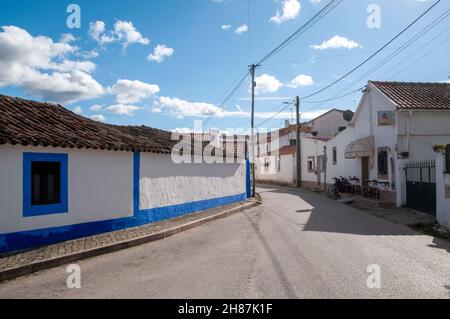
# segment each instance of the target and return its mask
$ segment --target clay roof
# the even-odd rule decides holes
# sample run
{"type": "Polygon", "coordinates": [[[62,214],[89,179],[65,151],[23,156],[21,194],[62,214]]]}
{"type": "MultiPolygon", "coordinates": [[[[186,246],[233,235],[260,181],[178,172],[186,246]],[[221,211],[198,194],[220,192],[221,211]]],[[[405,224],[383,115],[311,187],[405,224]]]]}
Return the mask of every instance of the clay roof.
{"type": "Polygon", "coordinates": [[[279,155],[287,155],[296,154],[297,149],[296,145],[286,145],[288,146],[281,147],[279,150],[279,155]]]}
{"type": "Polygon", "coordinates": [[[385,82],[371,81],[372,84],[391,100],[393,101],[398,109],[436,110],[450,110],[450,83],[425,83],[403,82],[385,82]]]}
{"type": "Polygon", "coordinates": [[[136,127],[111,125],[94,121],[76,114],[59,105],[28,100],[0,95],[0,144],[20,144],[26,146],[49,146],[66,148],[95,149],[121,151],[136,151],[169,154],[176,141],[171,141],[171,133],[169,132],[143,126],[136,127]]]}

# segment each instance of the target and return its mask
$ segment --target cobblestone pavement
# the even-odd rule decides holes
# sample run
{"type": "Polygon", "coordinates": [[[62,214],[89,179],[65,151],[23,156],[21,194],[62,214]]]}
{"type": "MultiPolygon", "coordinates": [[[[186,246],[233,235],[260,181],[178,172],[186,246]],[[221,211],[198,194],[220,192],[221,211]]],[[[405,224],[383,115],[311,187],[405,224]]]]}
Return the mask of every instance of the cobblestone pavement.
{"type": "Polygon", "coordinates": [[[233,204],[214,209],[212,209],[199,213],[195,213],[172,219],[162,221],[138,227],[125,229],[97,235],[68,241],[55,244],[39,248],[2,257],[0,255],[0,271],[26,265],[33,263],[58,257],[61,257],[88,250],[103,247],[122,242],[147,236],[180,226],[205,218],[220,214],[225,211],[242,205],[242,202],[233,204]]]}

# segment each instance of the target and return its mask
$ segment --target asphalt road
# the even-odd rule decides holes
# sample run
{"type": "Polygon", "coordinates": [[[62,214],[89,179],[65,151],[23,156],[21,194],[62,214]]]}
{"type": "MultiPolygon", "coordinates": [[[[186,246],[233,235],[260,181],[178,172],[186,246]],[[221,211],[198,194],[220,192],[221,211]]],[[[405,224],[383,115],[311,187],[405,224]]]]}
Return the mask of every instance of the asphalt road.
{"type": "Polygon", "coordinates": [[[56,268],[0,284],[0,298],[233,298],[450,298],[450,244],[415,232],[404,226],[398,225],[335,202],[315,193],[294,191],[276,187],[259,189],[264,201],[263,205],[205,225],[163,240],[122,251],[81,261],[81,289],[68,289],[66,285],[66,267],[56,268]],[[368,289],[367,282],[368,275],[367,267],[374,264],[380,267],[380,288],[368,289]]]}

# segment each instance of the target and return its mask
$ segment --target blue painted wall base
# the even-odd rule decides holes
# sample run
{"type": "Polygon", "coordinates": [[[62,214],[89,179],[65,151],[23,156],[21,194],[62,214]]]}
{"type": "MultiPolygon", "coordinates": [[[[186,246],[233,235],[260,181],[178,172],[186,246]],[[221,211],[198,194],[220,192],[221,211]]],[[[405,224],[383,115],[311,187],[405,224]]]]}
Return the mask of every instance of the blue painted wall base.
{"type": "Polygon", "coordinates": [[[238,195],[200,201],[165,207],[139,211],[136,216],[111,220],[86,223],[74,225],[27,231],[5,234],[0,234],[0,253],[4,253],[19,250],[41,246],[83,237],[90,236],[122,229],[140,226],[151,223],[188,214],[237,202],[246,200],[246,192],[238,195]]]}
{"type": "Polygon", "coordinates": [[[213,199],[199,201],[170,206],[144,210],[140,210],[140,152],[133,153],[133,216],[117,219],[57,227],[4,234],[0,234],[0,253],[3,253],[36,247],[88,236],[139,226],[167,219],[178,217],[186,214],[203,211],[209,209],[241,201],[245,201],[248,196],[249,188],[249,164],[247,160],[246,193],[213,199]]]}

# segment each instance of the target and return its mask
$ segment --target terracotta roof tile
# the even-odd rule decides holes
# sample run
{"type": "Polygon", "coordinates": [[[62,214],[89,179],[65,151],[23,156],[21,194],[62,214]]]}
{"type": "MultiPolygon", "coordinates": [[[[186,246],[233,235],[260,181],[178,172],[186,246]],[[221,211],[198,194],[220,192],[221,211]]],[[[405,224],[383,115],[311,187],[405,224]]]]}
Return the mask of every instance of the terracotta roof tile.
{"type": "Polygon", "coordinates": [[[49,146],[67,148],[77,148],[122,151],[137,151],[169,154],[176,141],[171,141],[171,132],[164,131],[143,126],[137,127],[111,125],[94,121],[78,115],[59,105],[39,102],[0,95],[0,144],[43,146],[49,146]]]}
{"type": "Polygon", "coordinates": [[[450,110],[450,84],[446,83],[424,83],[402,82],[384,82],[372,81],[371,83],[395,103],[398,109],[415,109],[422,110],[420,109],[435,110],[450,110]]]}

